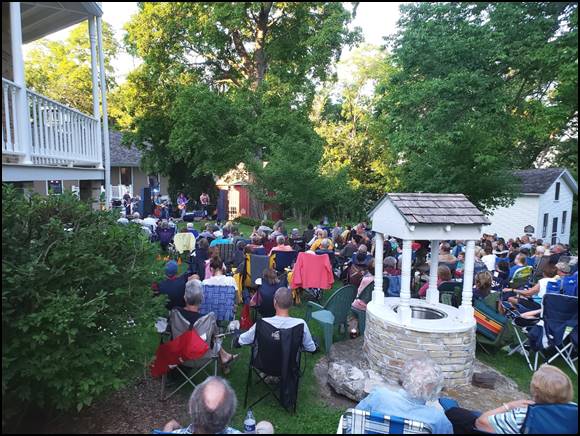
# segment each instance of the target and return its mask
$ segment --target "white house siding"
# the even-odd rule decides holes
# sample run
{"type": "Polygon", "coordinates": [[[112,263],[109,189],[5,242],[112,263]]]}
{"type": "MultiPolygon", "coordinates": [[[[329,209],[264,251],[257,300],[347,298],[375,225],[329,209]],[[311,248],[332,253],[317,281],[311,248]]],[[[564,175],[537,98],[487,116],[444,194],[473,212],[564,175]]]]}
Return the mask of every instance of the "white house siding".
{"type": "Polygon", "coordinates": [[[524,234],[524,228],[529,225],[534,226],[536,231],[535,236],[537,237],[541,232],[541,228],[538,227],[538,215],[540,199],[539,195],[524,195],[517,198],[512,206],[508,207],[503,207],[496,209],[489,214],[488,217],[492,224],[484,228],[485,233],[495,234],[506,239],[515,238],[524,234]]]}
{"type": "Polygon", "coordinates": [[[571,220],[572,216],[574,195],[572,190],[564,178],[560,177],[552,185],[540,198],[539,206],[538,225],[537,230],[540,238],[542,233],[543,219],[545,213],[549,214],[548,225],[548,229],[545,241],[551,242],[552,236],[552,230],[553,218],[558,217],[558,223],[557,242],[568,244],[570,239],[571,227],[571,220]],[[562,231],[562,217],[564,211],[567,211],[567,221],[563,234],[562,231]],[[555,201],[556,185],[558,182],[561,184],[559,201],[555,201]]]}

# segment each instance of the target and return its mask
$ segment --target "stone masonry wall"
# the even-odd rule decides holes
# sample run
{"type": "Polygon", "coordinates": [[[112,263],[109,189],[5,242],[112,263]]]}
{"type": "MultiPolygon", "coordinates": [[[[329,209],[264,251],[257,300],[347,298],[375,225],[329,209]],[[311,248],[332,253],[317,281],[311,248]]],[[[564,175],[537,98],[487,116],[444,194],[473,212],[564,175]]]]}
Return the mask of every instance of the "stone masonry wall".
{"type": "Polygon", "coordinates": [[[366,323],[364,349],[370,368],[382,375],[395,384],[399,379],[400,371],[406,360],[413,357],[429,357],[439,364],[443,371],[445,379],[444,387],[453,387],[470,384],[472,378],[475,355],[475,326],[467,332],[453,333],[426,333],[414,331],[384,321],[366,311],[366,323]]]}

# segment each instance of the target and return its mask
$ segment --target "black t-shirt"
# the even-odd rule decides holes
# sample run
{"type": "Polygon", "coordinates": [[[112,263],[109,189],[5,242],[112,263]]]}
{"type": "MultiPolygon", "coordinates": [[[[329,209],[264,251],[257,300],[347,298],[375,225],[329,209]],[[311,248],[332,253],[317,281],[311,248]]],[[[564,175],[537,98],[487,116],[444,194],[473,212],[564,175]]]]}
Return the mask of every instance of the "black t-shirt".
{"type": "Polygon", "coordinates": [[[194,324],[203,316],[198,312],[193,312],[180,307],[181,308],[178,308],[179,312],[186,320],[190,322],[190,324],[194,324]]]}

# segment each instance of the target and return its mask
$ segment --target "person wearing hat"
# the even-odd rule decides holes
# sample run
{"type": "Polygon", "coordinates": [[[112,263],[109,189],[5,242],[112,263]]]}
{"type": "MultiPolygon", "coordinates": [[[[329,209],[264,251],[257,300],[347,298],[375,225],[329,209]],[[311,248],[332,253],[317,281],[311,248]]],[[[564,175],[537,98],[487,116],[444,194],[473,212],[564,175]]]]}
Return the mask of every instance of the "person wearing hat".
{"type": "Polygon", "coordinates": [[[185,288],[187,281],[187,273],[178,277],[178,265],[176,261],[170,260],[165,267],[165,271],[166,279],[154,285],[153,289],[156,295],[167,295],[168,299],[168,302],[166,306],[169,311],[176,307],[185,307],[185,302],[184,298],[185,292],[185,288]]]}

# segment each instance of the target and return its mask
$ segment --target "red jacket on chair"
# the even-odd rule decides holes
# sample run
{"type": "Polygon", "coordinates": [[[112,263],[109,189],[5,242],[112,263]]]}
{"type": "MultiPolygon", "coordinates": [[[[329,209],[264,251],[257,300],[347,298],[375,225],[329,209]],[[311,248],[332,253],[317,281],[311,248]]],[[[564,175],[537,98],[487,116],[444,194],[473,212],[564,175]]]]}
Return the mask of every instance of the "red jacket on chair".
{"type": "Polygon", "coordinates": [[[301,288],[312,288],[331,289],[334,282],[334,276],[328,255],[318,255],[311,252],[301,252],[298,256],[294,267],[291,286],[292,289],[301,288]]]}

